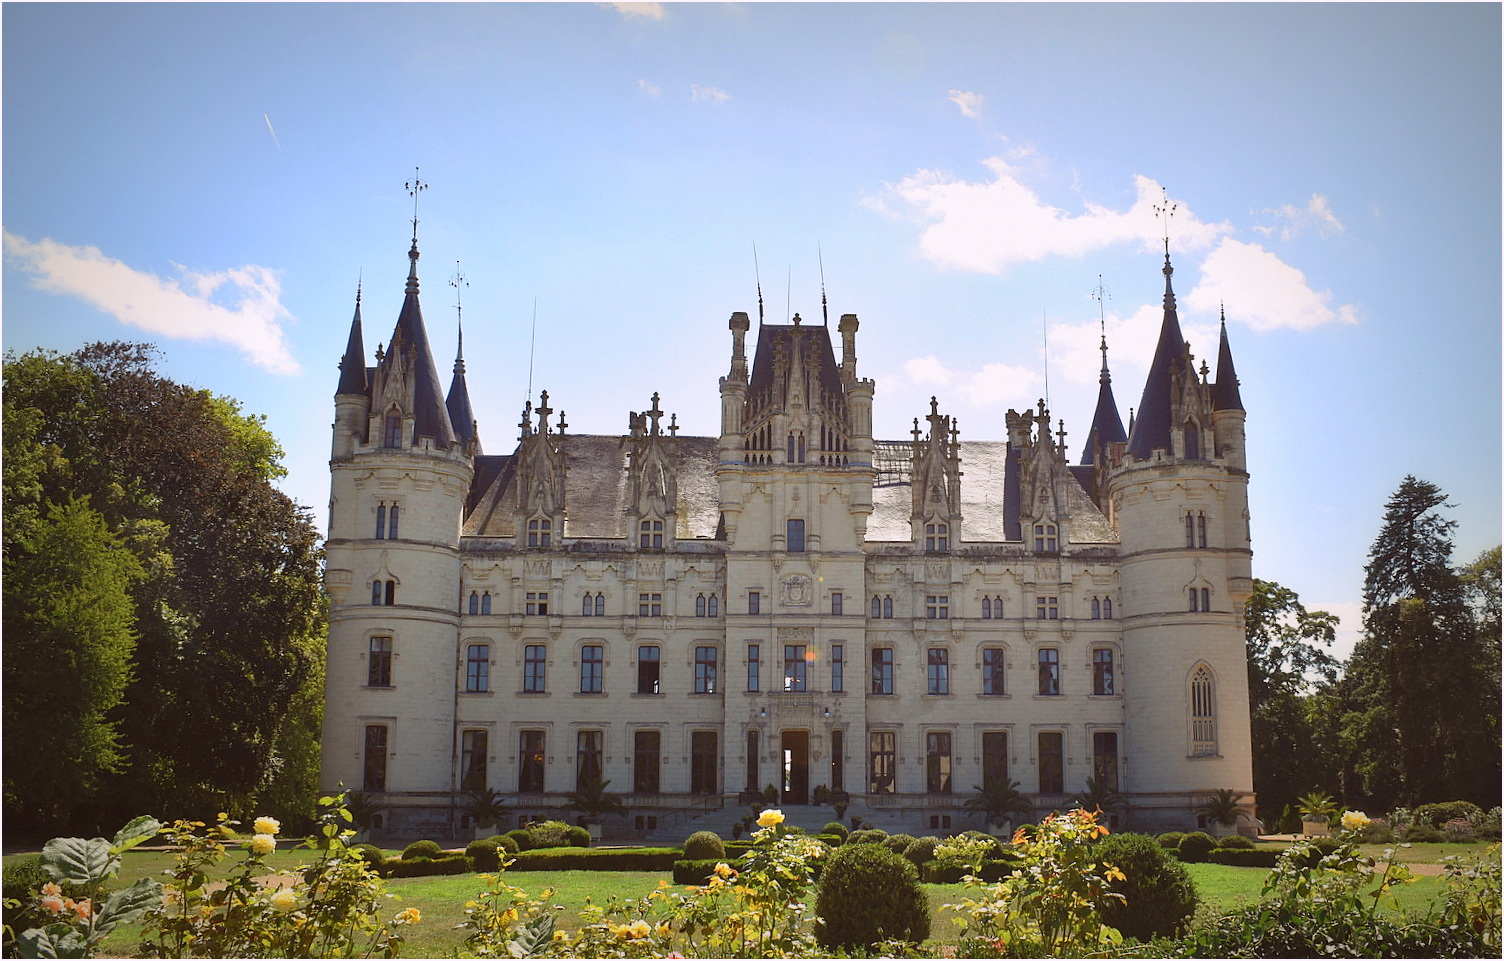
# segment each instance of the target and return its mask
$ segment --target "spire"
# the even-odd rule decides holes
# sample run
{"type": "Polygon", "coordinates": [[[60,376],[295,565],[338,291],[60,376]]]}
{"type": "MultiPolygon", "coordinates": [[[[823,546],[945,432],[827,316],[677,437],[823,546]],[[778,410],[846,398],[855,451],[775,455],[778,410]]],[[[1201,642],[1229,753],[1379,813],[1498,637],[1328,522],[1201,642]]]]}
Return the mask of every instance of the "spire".
{"type": "MultiPolygon", "coordinates": [[[[1097,461],[1097,452],[1106,450],[1110,444],[1127,440],[1111,386],[1111,377],[1107,361],[1107,346],[1105,338],[1105,315],[1098,317],[1101,328],[1101,341],[1102,365],[1099,377],[1099,397],[1080,463],[1084,465],[1094,465],[1097,461]]],[[[1106,291],[1100,284],[1097,292],[1099,301],[1106,291]]]]}
{"type": "Polygon", "coordinates": [[[476,444],[476,453],[480,453],[474,414],[467,388],[463,355],[463,341],[461,289],[468,284],[456,261],[456,273],[449,283],[457,289],[456,299],[458,344],[452,380],[445,404],[452,427],[461,443],[467,443],[474,439],[476,444]]]}
{"type": "Polygon", "coordinates": [[[1154,449],[1172,450],[1171,432],[1174,376],[1177,371],[1184,373],[1186,349],[1179,322],[1171,280],[1173,272],[1166,241],[1165,265],[1162,269],[1166,279],[1163,320],[1160,334],[1143,393],[1128,441],[1129,452],[1137,459],[1147,460],[1154,449]]]}
{"type": "Polygon", "coordinates": [[[1222,310],[1216,378],[1212,391],[1213,410],[1243,410],[1237,377],[1227,334],[1224,305],[1222,310]]]}
{"type": "Polygon", "coordinates": [[[369,387],[363,341],[361,310],[361,291],[358,283],[354,313],[346,351],[339,364],[340,376],[336,393],[364,395],[368,393],[369,387]]]}

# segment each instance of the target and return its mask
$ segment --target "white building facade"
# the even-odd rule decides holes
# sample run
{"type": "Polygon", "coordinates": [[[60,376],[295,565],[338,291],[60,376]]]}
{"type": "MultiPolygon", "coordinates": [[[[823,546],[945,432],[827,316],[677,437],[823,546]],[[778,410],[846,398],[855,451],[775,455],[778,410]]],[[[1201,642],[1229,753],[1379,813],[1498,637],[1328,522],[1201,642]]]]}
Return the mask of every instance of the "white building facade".
{"type": "Polygon", "coordinates": [[[512,797],[514,811],[544,811],[592,779],[607,780],[632,813],[614,829],[629,834],[692,811],[738,807],[738,794],[773,784],[782,804],[807,804],[822,785],[922,832],[981,825],[961,807],[980,784],[1012,780],[1044,815],[1094,785],[1122,792],[1121,822],[1142,831],[1191,827],[1209,794],[1228,787],[1253,800],[1243,607],[1252,587],[1243,410],[1224,326],[1214,382],[1197,369],[1180,332],[1167,256],[1163,329],[1135,422],[1123,430],[1104,357],[1098,407],[1080,464],[1069,465],[1045,407],[1007,414],[1003,440],[965,441],[936,401],[906,440],[872,437],[873,382],[857,375],[855,315],[827,324],[766,324],[734,312],[719,437],[682,437],[655,395],[622,436],[572,435],[545,393],[524,411],[513,451],[483,453],[460,358],[445,393],[420,316],[415,240],[404,304],[389,342],[368,366],[358,300],[335,401],[326,579],[331,601],[322,787],[361,790],[382,810],[382,828],[397,836],[459,835],[467,797],[489,787],[512,797]]]}

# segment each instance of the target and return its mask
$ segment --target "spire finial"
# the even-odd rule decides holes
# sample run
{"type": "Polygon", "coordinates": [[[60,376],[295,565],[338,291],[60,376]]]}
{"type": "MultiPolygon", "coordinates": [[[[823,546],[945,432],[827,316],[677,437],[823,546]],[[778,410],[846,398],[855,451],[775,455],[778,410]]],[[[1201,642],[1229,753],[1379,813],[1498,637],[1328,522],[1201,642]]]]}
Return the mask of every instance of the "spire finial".
{"type": "Polygon", "coordinates": [[[456,302],[458,345],[454,373],[464,373],[463,346],[462,310],[462,289],[469,285],[460,267],[460,261],[456,260],[456,270],[449,282],[451,286],[456,288],[456,302]]]}
{"type": "Polygon", "coordinates": [[[758,260],[755,240],[753,244],[754,258],[754,265],[758,296],[759,318],[759,325],[763,324],[764,320],[764,308],[763,297],[760,284],[760,267],[758,260]]]}
{"type": "Polygon", "coordinates": [[[418,223],[417,210],[417,200],[418,194],[427,189],[427,184],[417,179],[417,172],[419,168],[415,166],[415,174],[413,180],[405,183],[405,188],[414,199],[413,231],[411,247],[409,252],[410,270],[407,282],[407,293],[416,294],[418,290],[417,263],[420,256],[417,245],[417,227],[418,223]]]}
{"type": "Polygon", "coordinates": [[[819,263],[821,279],[822,307],[823,325],[828,327],[828,309],[826,296],[825,283],[823,272],[823,252],[817,240],[817,255],[819,258],[819,263]]]}
{"type": "Polygon", "coordinates": [[[1169,253],[1169,226],[1170,220],[1179,204],[1170,204],[1167,197],[1167,190],[1162,189],[1165,198],[1163,204],[1154,206],[1157,215],[1163,218],[1164,224],[1164,239],[1165,261],[1162,271],[1166,279],[1166,285],[1164,299],[1164,306],[1166,310],[1174,310],[1176,305],[1171,283],[1172,268],[1169,253]]]}
{"type": "Polygon", "coordinates": [[[1110,298],[1110,293],[1103,283],[1101,274],[1099,274],[1099,284],[1092,291],[1093,298],[1097,300],[1099,304],[1100,349],[1102,356],[1102,365],[1099,383],[1106,384],[1110,383],[1110,375],[1107,362],[1107,352],[1108,348],[1105,338],[1105,299],[1110,298]]]}

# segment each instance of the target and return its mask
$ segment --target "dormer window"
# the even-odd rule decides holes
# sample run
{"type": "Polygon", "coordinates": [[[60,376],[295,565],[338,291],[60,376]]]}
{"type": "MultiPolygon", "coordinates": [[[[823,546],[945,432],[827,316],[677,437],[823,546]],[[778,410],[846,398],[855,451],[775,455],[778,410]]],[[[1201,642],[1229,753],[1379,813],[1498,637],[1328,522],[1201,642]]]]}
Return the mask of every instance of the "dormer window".
{"type": "Polygon", "coordinates": [[[643,549],[659,549],[663,547],[663,538],[664,524],[662,520],[656,519],[642,520],[639,526],[639,547],[643,549]]]}
{"type": "Polygon", "coordinates": [[[1034,528],[1034,551],[1039,552],[1058,552],[1058,544],[1057,527],[1053,524],[1036,524],[1034,528]]]}
{"type": "Polygon", "coordinates": [[[389,448],[398,448],[402,446],[402,418],[400,413],[394,411],[386,414],[384,425],[384,441],[383,446],[389,448]]]}
{"type": "Polygon", "coordinates": [[[527,547],[534,547],[547,548],[551,546],[551,520],[547,518],[536,518],[528,520],[527,531],[527,547]]]}
{"type": "Polygon", "coordinates": [[[805,520],[796,518],[789,518],[786,525],[786,549],[790,552],[803,552],[805,548],[805,520]]]}
{"type": "Polygon", "coordinates": [[[1183,428],[1184,448],[1185,452],[1184,456],[1188,459],[1201,459],[1200,435],[1198,425],[1192,420],[1187,420],[1183,428]]]}
{"type": "Polygon", "coordinates": [[[944,523],[926,523],[925,528],[925,551],[945,551],[949,550],[948,525],[944,523]]]}

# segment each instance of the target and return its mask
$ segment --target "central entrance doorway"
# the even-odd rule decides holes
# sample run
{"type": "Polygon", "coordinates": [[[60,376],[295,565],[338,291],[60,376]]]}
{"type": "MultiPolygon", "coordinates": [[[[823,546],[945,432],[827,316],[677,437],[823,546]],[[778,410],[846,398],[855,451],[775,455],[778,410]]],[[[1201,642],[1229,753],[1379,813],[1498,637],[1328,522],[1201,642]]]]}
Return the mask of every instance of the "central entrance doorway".
{"type": "Polygon", "coordinates": [[[805,730],[784,730],[781,735],[782,803],[803,805],[809,803],[809,732],[805,730]]]}

